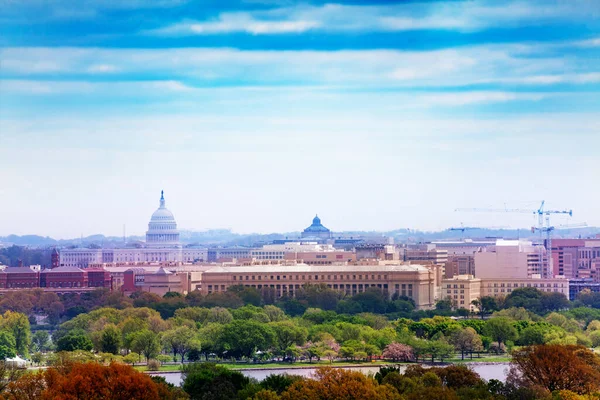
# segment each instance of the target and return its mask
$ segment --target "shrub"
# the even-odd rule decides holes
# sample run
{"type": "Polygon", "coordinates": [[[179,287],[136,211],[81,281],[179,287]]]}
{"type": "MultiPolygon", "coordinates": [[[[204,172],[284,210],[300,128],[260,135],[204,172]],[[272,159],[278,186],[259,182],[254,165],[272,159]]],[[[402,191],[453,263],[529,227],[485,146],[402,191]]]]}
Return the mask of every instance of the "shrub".
{"type": "Polygon", "coordinates": [[[147,370],[152,371],[159,371],[161,366],[161,362],[155,359],[152,359],[147,362],[147,370]]]}

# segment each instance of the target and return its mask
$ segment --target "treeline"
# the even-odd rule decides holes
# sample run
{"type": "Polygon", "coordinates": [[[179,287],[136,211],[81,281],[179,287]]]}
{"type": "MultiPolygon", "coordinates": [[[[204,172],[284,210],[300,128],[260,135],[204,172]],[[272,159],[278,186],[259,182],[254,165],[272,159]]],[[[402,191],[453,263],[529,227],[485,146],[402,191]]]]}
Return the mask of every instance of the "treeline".
{"type": "MultiPolygon", "coordinates": [[[[317,308],[307,308],[301,316],[288,315],[282,308],[272,305],[259,306],[247,305],[235,308],[226,308],[209,304],[213,307],[188,306],[177,308],[171,317],[164,318],[158,310],[149,307],[101,308],[78,316],[60,325],[53,335],[54,348],[58,351],[81,351],[112,354],[114,359],[122,359],[135,364],[143,359],[164,361],[175,360],[247,359],[254,360],[279,358],[291,362],[299,360],[369,360],[378,357],[396,361],[445,360],[458,356],[462,358],[478,356],[482,353],[502,354],[510,351],[513,347],[544,344],[579,345],[589,348],[600,346],[600,310],[580,308],[540,316],[521,307],[512,307],[496,311],[487,319],[459,319],[439,315],[417,320],[402,318],[391,320],[384,315],[372,313],[342,314],[317,308]]],[[[534,294],[532,289],[516,289],[507,301],[534,294]]],[[[149,296],[144,293],[132,301],[148,300],[149,296]]],[[[182,298],[170,296],[166,300],[186,301],[182,298]]],[[[52,345],[47,343],[36,347],[52,349],[52,345]]]]}
{"type": "Polygon", "coordinates": [[[24,266],[34,265],[42,265],[49,266],[51,262],[51,249],[37,249],[14,245],[13,246],[0,248],[0,264],[2,264],[11,267],[17,267],[20,260],[24,266]]]}
{"type": "Polygon", "coordinates": [[[383,367],[373,376],[343,369],[319,368],[313,378],[287,375],[271,375],[261,381],[249,378],[238,372],[211,363],[187,364],[183,369],[181,388],[167,384],[163,378],[149,376],[116,362],[105,365],[95,362],[76,362],[64,356],[53,367],[33,373],[18,373],[1,364],[4,379],[0,389],[0,396],[4,399],[18,400],[22,399],[35,400],[62,398],[67,399],[132,399],[157,400],[161,399],[244,400],[418,400],[425,399],[448,400],[502,400],[581,400],[598,398],[600,394],[600,356],[580,346],[538,345],[523,348],[515,353],[506,384],[497,380],[484,381],[479,375],[463,365],[427,368],[417,365],[402,367],[391,366],[383,367]]]}
{"type": "MultiPolygon", "coordinates": [[[[53,325],[66,321],[80,314],[104,307],[122,309],[130,307],[147,307],[158,311],[164,319],[172,317],[178,309],[188,307],[220,307],[234,309],[249,305],[255,306],[274,305],[280,308],[289,316],[302,316],[308,308],[315,308],[345,315],[357,315],[363,313],[372,313],[384,315],[389,319],[407,318],[415,320],[436,316],[450,316],[467,317],[472,314],[465,308],[456,309],[449,299],[439,300],[434,310],[415,310],[414,301],[408,297],[395,295],[390,299],[379,288],[370,288],[364,292],[351,296],[329,288],[325,285],[314,285],[308,284],[299,289],[295,297],[277,298],[273,288],[256,289],[251,287],[234,286],[224,293],[215,293],[204,295],[196,291],[184,296],[178,293],[171,292],[162,297],[149,292],[135,292],[130,297],[103,288],[79,294],[73,293],[58,295],[39,289],[7,292],[0,299],[0,313],[9,310],[23,313],[33,318],[31,322],[34,326],[33,315],[44,315],[48,317],[46,323],[53,325]]],[[[580,307],[600,307],[600,294],[583,292],[575,302],[570,302],[560,293],[542,292],[534,288],[523,288],[514,291],[504,298],[484,297],[475,301],[479,315],[483,317],[500,310],[514,308],[524,308],[540,315],[580,307]]]]}

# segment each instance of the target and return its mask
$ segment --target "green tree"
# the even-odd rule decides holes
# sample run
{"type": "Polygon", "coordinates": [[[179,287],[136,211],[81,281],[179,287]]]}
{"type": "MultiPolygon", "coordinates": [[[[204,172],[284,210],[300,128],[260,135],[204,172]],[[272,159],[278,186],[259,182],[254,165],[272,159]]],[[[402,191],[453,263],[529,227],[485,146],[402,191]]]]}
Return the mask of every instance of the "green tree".
{"type": "Polygon", "coordinates": [[[296,324],[292,321],[288,320],[287,321],[271,322],[269,325],[272,329],[275,335],[275,344],[279,352],[284,352],[289,347],[295,344],[295,345],[302,346],[306,341],[308,333],[307,329],[296,324]]]}
{"type": "Polygon", "coordinates": [[[131,345],[132,350],[144,356],[148,360],[154,358],[160,351],[160,344],[158,335],[151,331],[146,329],[139,332],[134,335],[131,345]]]}
{"type": "Polygon", "coordinates": [[[497,302],[495,298],[490,296],[484,296],[479,299],[475,299],[470,303],[477,308],[478,312],[482,320],[488,314],[499,309],[497,302]]]}
{"type": "Polygon", "coordinates": [[[182,371],[183,390],[193,399],[229,400],[237,398],[237,393],[250,383],[250,379],[246,377],[240,372],[230,370],[224,367],[209,363],[205,363],[197,364],[184,364],[182,371]]]}
{"type": "Polygon", "coordinates": [[[116,325],[112,324],[107,324],[101,334],[101,351],[106,353],[117,354],[120,352],[121,346],[121,340],[122,334],[120,330],[116,325]]]}
{"type": "Polygon", "coordinates": [[[57,351],[73,351],[78,350],[91,351],[93,347],[93,344],[91,340],[85,333],[79,331],[74,331],[65,336],[61,337],[56,343],[57,347],[57,351]]]}
{"type": "Polygon", "coordinates": [[[197,336],[197,332],[189,327],[187,326],[182,326],[177,328],[164,332],[162,338],[163,344],[165,347],[170,349],[175,357],[179,354],[182,364],[184,361],[184,357],[190,350],[195,349],[200,350],[200,342],[197,336]]]}
{"type": "Polygon", "coordinates": [[[49,335],[47,331],[43,330],[37,330],[32,336],[32,347],[34,351],[38,352],[47,350],[49,346],[49,335]]]}
{"type": "Polygon", "coordinates": [[[517,337],[517,332],[512,323],[512,321],[507,318],[503,317],[489,319],[484,328],[484,334],[488,336],[498,343],[499,348],[508,341],[514,341],[517,337]]]}
{"type": "Polygon", "coordinates": [[[0,328],[10,331],[15,339],[17,353],[26,356],[28,355],[28,350],[31,343],[31,333],[29,320],[25,314],[10,311],[6,311],[3,315],[0,321],[0,328]]]}
{"type": "Polygon", "coordinates": [[[457,330],[453,332],[450,338],[450,343],[454,346],[456,350],[461,352],[461,357],[463,360],[466,353],[472,354],[474,352],[483,350],[482,342],[480,337],[474,329],[469,327],[463,329],[457,330]]]}
{"type": "Polygon", "coordinates": [[[0,331],[0,360],[4,360],[7,358],[16,356],[16,342],[14,337],[11,332],[5,331],[0,331]]]}
{"type": "Polygon", "coordinates": [[[250,357],[258,350],[266,350],[274,344],[275,336],[272,327],[250,320],[235,320],[231,323],[226,325],[222,333],[221,338],[223,344],[227,352],[227,355],[238,357],[243,356],[250,357]]]}

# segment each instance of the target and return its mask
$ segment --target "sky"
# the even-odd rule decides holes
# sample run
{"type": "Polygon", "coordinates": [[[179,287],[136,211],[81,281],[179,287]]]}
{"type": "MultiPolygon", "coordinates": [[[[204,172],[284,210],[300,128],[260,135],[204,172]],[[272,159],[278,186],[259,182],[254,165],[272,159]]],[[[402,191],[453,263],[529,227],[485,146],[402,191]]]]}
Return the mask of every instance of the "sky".
{"type": "Polygon", "coordinates": [[[547,209],[573,209],[573,217],[552,216],[552,225],[584,223],[600,227],[600,5],[597,0],[527,1],[412,1],[354,0],[297,2],[284,0],[77,0],[0,0],[0,234],[35,234],[65,239],[99,233],[109,235],[143,234],[162,191],[181,229],[231,228],[236,232],[285,232],[303,230],[316,213],[332,231],[410,229],[435,230],[461,225],[488,227],[530,227],[536,220],[527,213],[455,212],[456,208],[501,208],[536,209],[543,199],[547,209]]]}

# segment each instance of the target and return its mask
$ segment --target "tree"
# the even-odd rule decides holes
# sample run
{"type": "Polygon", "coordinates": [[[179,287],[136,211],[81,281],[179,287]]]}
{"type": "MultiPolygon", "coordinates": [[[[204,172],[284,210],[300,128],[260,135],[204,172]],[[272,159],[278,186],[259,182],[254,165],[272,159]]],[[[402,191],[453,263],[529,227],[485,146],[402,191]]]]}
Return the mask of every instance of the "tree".
{"type": "Polygon", "coordinates": [[[461,358],[464,360],[465,353],[470,353],[472,357],[472,352],[483,350],[482,342],[480,337],[474,329],[470,327],[454,331],[450,338],[450,343],[454,346],[456,350],[461,352],[461,358]]]}
{"type": "Polygon", "coordinates": [[[265,389],[270,390],[278,394],[280,394],[287,390],[292,384],[303,379],[300,376],[284,374],[273,374],[268,376],[260,382],[261,387],[265,389]]]}
{"type": "Polygon", "coordinates": [[[207,360],[210,353],[221,354],[223,350],[223,342],[222,337],[225,330],[225,325],[217,324],[215,323],[211,323],[206,325],[199,329],[198,334],[199,339],[201,344],[201,349],[207,360]]]}
{"type": "Polygon", "coordinates": [[[485,315],[491,312],[498,310],[498,306],[495,298],[490,296],[484,296],[479,299],[476,299],[471,302],[472,305],[477,308],[478,312],[482,319],[484,319],[485,315]]]}
{"type": "Polygon", "coordinates": [[[106,353],[117,354],[120,352],[121,344],[121,338],[122,334],[119,328],[113,324],[107,324],[101,334],[101,351],[106,353]]]}
{"type": "Polygon", "coordinates": [[[11,332],[5,331],[0,331],[0,360],[4,360],[7,358],[13,358],[16,354],[16,342],[14,337],[11,332]]]}
{"type": "Polygon", "coordinates": [[[174,358],[179,354],[183,364],[185,355],[192,349],[196,349],[200,350],[200,341],[196,338],[197,332],[187,326],[183,326],[167,331],[163,335],[162,340],[164,345],[173,351],[174,358]]]}
{"type": "Polygon", "coordinates": [[[443,363],[443,360],[449,358],[453,355],[454,351],[454,346],[443,340],[431,340],[427,342],[426,352],[431,358],[432,364],[436,358],[440,359],[443,363]]]}
{"type": "Polygon", "coordinates": [[[159,340],[158,335],[151,331],[146,329],[141,331],[134,335],[131,346],[132,350],[144,356],[148,360],[156,356],[160,351],[160,344],[159,340]]]}
{"type": "Polygon", "coordinates": [[[274,333],[271,327],[252,320],[235,320],[231,323],[226,325],[222,333],[221,338],[223,345],[230,355],[237,357],[242,356],[250,357],[258,350],[267,350],[274,342],[274,333]]]}
{"type": "Polygon", "coordinates": [[[184,364],[182,371],[182,387],[185,392],[189,394],[192,399],[202,399],[227,400],[236,398],[239,391],[249,384],[250,380],[241,373],[237,371],[233,371],[221,366],[210,363],[195,364],[184,364]]]}
{"type": "Polygon", "coordinates": [[[26,356],[28,355],[28,351],[31,341],[31,333],[29,320],[25,314],[10,311],[6,311],[0,320],[0,328],[9,330],[15,339],[17,353],[26,356]]]}
{"type": "Polygon", "coordinates": [[[508,341],[516,340],[517,336],[517,332],[512,323],[512,321],[504,317],[494,318],[488,320],[484,328],[484,334],[488,336],[497,342],[499,347],[500,347],[508,341]]]}
{"type": "Polygon", "coordinates": [[[134,352],[131,352],[122,358],[125,363],[134,365],[140,358],[140,356],[139,354],[134,352]]]}
{"type": "Polygon", "coordinates": [[[377,313],[381,314],[386,312],[387,304],[387,299],[385,295],[381,289],[374,287],[369,287],[363,292],[357,294],[352,297],[352,300],[360,304],[362,311],[367,312],[377,313]]]}
{"type": "Polygon", "coordinates": [[[386,346],[382,354],[385,359],[390,359],[394,361],[405,361],[405,362],[413,360],[413,350],[411,346],[394,342],[386,346]]]}
{"type": "Polygon", "coordinates": [[[458,389],[468,387],[473,387],[483,383],[480,376],[465,365],[452,365],[442,368],[432,368],[432,370],[441,380],[444,386],[454,389],[458,389]]]}
{"type": "Polygon", "coordinates": [[[558,390],[569,390],[576,393],[585,394],[600,390],[600,357],[591,351],[581,346],[541,345],[536,346],[530,346],[514,351],[511,363],[511,371],[509,375],[518,384],[542,387],[550,392],[558,390]]]}
{"type": "Polygon", "coordinates": [[[282,352],[289,347],[293,345],[302,346],[306,341],[308,333],[307,329],[296,324],[292,321],[285,321],[273,322],[269,324],[275,335],[275,344],[279,352],[282,352]]]}
{"type": "Polygon", "coordinates": [[[89,337],[82,332],[75,331],[61,338],[56,342],[57,347],[57,351],[73,351],[78,350],[91,351],[93,347],[93,344],[89,337]]]}
{"type": "Polygon", "coordinates": [[[41,330],[37,330],[32,336],[32,346],[35,351],[42,351],[47,350],[47,349],[49,345],[49,335],[47,331],[41,330]]]}
{"type": "Polygon", "coordinates": [[[391,387],[384,385],[380,385],[374,380],[367,377],[361,372],[326,367],[318,369],[315,373],[317,379],[306,379],[300,380],[294,383],[284,392],[280,395],[282,400],[308,399],[329,400],[384,400],[399,399],[398,393],[391,387]]]}
{"type": "Polygon", "coordinates": [[[570,304],[568,299],[564,294],[557,292],[543,292],[541,299],[541,304],[545,312],[546,311],[558,311],[563,310],[568,308],[570,304]]]}
{"type": "MultiPolygon", "coordinates": [[[[159,400],[159,392],[157,384],[147,375],[137,371],[126,365],[114,363],[106,366],[96,363],[74,363],[65,368],[51,368],[43,372],[25,375],[32,375],[35,379],[27,378],[27,381],[20,385],[21,378],[16,384],[12,385],[15,389],[20,386],[21,394],[27,388],[27,397],[16,397],[14,398],[43,399],[99,399],[114,400],[121,399],[144,400],[159,400]]],[[[14,389],[9,387],[9,391],[14,389]]]]}

